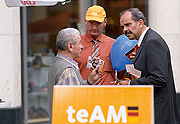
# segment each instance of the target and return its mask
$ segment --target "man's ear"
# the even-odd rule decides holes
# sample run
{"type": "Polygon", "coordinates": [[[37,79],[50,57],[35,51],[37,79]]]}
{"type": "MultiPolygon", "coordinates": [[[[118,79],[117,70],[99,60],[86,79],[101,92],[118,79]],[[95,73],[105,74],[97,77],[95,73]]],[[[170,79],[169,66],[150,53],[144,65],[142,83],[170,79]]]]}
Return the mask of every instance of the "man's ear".
{"type": "Polygon", "coordinates": [[[85,17],[84,19],[85,25],[87,22],[86,18],[85,17]]]}
{"type": "Polygon", "coordinates": [[[144,21],[141,19],[138,21],[140,25],[144,25],[144,21]]]}
{"type": "Polygon", "coordinates": [[[105,18],[104,21],[104,28],[106,26],[107,22],[107,18],[105,18]]]}
{"type": "Polygon", "coordinates": [[[68,42],[67,46],[68,50],[72,52],[73,50],[73,46],[72,42],[68,42]]]}

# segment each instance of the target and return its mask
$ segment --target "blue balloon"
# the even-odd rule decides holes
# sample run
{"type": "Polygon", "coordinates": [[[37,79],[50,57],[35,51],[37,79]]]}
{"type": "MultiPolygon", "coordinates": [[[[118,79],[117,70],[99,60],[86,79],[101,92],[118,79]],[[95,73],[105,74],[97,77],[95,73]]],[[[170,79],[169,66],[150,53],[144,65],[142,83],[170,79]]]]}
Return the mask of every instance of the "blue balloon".
{"type": "Polygon", "coordinates": [[[112,46],[110,54],[112,65],[114,70],[121,71],[125,69],[125,65],[127,64],[131,64],[133,62],[126,56],[124,55],[130,50],[137,44],[137,40],[129,40],[127,36],[124,34],[120,36],[115,40],[115,41],[112,46]]]}

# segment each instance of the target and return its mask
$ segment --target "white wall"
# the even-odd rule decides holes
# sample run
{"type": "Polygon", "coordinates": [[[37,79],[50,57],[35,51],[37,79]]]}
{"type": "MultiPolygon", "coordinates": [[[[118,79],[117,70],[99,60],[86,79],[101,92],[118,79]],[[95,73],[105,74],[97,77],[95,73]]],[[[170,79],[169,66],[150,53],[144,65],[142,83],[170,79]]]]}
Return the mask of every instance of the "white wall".
{"type": "Polygon", "coordinates": [[[180,50],[180,9],[180,0],[149,0],[149,5],[148,3],[149,11],[149,25],[152,29],[156,30],[159,33],[159,35],[160,33],[167,43],[170,49],[171,53],[171,57],[174,74],[176,88],[178,93],[179,91],[180,93],[180,54],[179,56],[180,50]]]}
{"type": "Polygon", "coordinates": [[[10,8],[7,7],[4,0],[0,0],[0,99],[3,99],[11,102],[11,107],[17,107],[21,106],[21,59],[20,34],[20,10],[18,7],[10,8]]]}

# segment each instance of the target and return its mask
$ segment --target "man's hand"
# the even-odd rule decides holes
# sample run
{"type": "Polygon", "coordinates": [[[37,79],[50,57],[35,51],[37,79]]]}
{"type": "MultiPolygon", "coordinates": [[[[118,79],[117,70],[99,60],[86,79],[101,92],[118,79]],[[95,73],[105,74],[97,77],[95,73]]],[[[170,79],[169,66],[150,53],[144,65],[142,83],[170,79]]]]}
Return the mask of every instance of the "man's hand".
{"type": "Polygon", "coordinates": [[[99,71],[98,73],[99,66],[98,66],[93,70],[92,71],[90,75],[89,75],[88,80],[91,84],[95,84],[93,83],[101,77],[101,73],[99,71]]]}
{"type": "Polygon", "coordinates": [[[117,86],[118,85],[128,85],[129,84],[129,80],[125,80],[118,82],[117,86]]]}

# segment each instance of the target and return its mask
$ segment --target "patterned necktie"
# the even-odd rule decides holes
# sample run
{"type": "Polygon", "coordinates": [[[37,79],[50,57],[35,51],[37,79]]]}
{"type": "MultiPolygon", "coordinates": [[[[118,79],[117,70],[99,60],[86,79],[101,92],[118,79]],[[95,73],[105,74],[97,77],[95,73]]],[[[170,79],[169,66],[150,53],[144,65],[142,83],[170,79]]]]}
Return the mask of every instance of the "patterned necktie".
{"type": "Polygon", "coordinates": [[[100,53],[99,48],[98,41],[94,40],[91,41],[94,42],[93,48],[92,51],[92,58],[96,57],[99,58],[100,58],[100,53]]]}
{"type": "Polygon", "coordinates": [[[137,52],[139,47],[138,44],[136,44],[135,48],[136,54],[137,52]]]}
{"type": "MultiPolygon", "coordinates": [[[[91,57],[94,58],[95,57],[99,59],[100,57],[100,53],[99,48],[98,41],[94,40],[91,41],[94,42],[93,49],[92,48],[92,53],[91,57]]],[[[93,84],[96,85],[101,85],[101,78],[100,78],[93,84]]]]}

